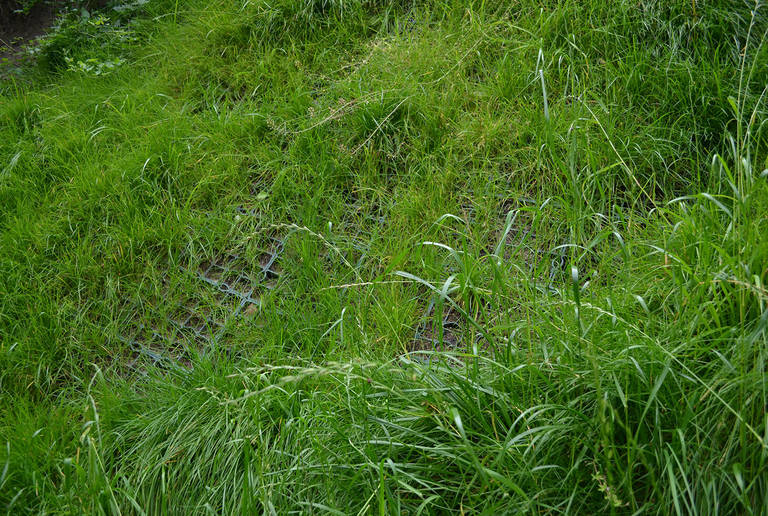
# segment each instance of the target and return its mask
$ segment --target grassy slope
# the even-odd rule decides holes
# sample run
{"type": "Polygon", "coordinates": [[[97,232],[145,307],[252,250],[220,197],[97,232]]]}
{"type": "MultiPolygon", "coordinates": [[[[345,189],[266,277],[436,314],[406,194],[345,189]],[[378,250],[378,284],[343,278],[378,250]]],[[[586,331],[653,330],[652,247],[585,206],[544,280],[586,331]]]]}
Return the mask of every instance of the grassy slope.
{"type": "MultiPolygon", "coordinates": [[[[136,41],[106,44],[68,34],[75,57],[126,58],[128,63],[101,77],[67,70],[26,84],[5,81],[0,102],[0,445],[0,506],[11,512],[93,513],[386,512],[754,513],[768,512],[766,399],[768,207],[759,97],[766,81],[765,8],[735,2],[559,2],[361,1],[149,2],[135,26],[136,41]],[[224,253],[239,254],[243,272],[256,275],[264,250],[275,249],[275,239],[284,243],[273,288],[259,281],[260,307],[232,317],[231,299],[217,295],[191,272],[224,253]],[[185,306],[223,325],[224,337],[206,345],[176,333],[169,322],[185,306]],[[121,340],[142,324],[164,338],[139,349],[121,340]]],[[[61,65],[53,52],[42,63],[61,65]]]]}

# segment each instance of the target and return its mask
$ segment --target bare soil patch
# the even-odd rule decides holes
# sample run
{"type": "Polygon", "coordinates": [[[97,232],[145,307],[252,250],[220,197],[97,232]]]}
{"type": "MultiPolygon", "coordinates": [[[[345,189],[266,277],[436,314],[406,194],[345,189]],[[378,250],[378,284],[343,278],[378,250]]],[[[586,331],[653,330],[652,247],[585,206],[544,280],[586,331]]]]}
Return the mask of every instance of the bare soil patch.
{"type": "MultiPolygon", "coordinates": [[[[42,0],[37,2],[26,12],[21,12],[21,4],[14,0],[0,0],[0,62],[9,62],[13,64],[19,62],[24,56],[23,50],[25,46],[37,38],[43,36],[53,26],[57,16],[67,7],[71,7],[73,2],[62,0],[42,0]]],[[[108,0],[94,0],[90,1],[78,2],[81,6],[88,9],[101,8],[106,6],[108,0]]]]}
{"type": "Polygon", "coordinates": [[[5,59],[14,62],[19,60],[24,46],[36,38],[42,36],[53,24],[57,13],[63,6],[63,2],[40,2],[34,5],[28,13],[16,12],[20,9],[20,5],[13,1],[8,2],[0,2],[0,59],[5,59]]]}

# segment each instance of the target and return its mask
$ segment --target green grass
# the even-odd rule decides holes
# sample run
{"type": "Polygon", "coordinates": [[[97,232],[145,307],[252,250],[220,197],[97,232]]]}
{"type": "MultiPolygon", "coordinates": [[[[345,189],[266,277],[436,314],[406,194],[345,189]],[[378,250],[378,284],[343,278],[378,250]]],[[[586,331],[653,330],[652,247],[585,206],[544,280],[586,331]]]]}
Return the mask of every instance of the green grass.
{"type": "Polygon", "coordinates": [[[63,24],[40,49],[37,68],[9,72],[0,86],[0,508],[11,514],[394,514],[485,513],[768,514],[768,216],[765,91],[768,80],[768,6],[734,0],[681,2],[308,0],[250,1],[151,0],[145,4],[63,24]],[[229,256],[228,266],[251,279],[260,302],[243,306],[196,275],[229,256]],[[174,324],[191,313],[220,337],[205,341],[174,324]],[[270,252],[277,254],[272,274],[261,273],[270,252]]]}

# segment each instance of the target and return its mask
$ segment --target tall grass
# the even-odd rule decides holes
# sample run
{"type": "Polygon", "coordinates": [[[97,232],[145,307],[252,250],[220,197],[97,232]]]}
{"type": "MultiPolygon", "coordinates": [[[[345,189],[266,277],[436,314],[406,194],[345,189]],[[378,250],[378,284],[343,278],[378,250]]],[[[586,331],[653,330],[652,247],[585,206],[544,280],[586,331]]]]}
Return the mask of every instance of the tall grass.
{"type": "Polygon", "coordinates": [[[765,6],[738,2],[523,2],[508,4],[461,2],[188,2],[149,2],[130,24],[137,38],[117,46],[78,46],[84,56],[128,56],[128,64],[98,78],[82,70],[36,71],[0,86],[0,440],[0,504],[9,513],[203,514],[366,513],[767,514],[767,468],[768,178],[765,169],[765,6]],[[222,258],[255,281],[260,303],[240,311],[194,272],[222,258]],[[185,337],[173,321],[184,309],[205,317],[222,332],[208,343],[185,337]],[[263,256],[281,250],[270,277],[263,275],[263,256]],[[138,327],[161,340],[130,343],[138,327]]]}

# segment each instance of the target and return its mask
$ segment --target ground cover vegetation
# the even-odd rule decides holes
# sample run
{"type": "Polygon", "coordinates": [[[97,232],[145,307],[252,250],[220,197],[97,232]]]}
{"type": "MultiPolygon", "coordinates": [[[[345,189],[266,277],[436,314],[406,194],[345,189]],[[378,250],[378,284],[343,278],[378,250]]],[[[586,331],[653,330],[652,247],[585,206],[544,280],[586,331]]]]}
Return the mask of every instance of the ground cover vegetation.
{"type": "Polygon", "coordinates": [[[350,514],[530,513],[553,514],[768,514],[768,393],[765,367],[768,349],[768,189],[764,97],[768,76],[767,5],[739,0],[686,1],[258,0],[139,0],[71,10],[34,48],[35,64],[4,69],[0,93],[0,508],[11,514],[350,514]]]}

